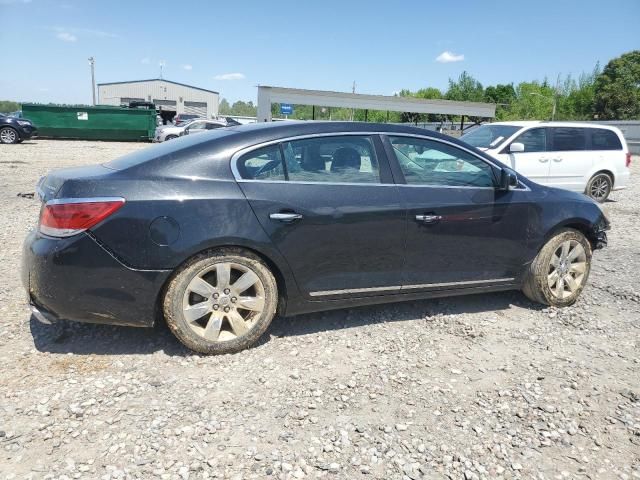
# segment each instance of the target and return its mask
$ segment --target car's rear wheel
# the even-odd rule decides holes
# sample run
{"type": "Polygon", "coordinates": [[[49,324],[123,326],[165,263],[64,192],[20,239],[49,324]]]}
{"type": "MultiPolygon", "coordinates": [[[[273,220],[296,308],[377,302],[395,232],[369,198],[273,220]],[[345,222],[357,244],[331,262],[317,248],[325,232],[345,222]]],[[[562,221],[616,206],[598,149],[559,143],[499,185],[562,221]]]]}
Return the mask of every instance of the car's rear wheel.
{"type": "Polygon", "coordinates": [[[10,127],[4,127],[0,129],[0,142],[6,144],[12,144],[19,143],[20,138],[16,130],[10,127]]]}
{"type": "Polygon", "coordinates": [[[589,276],[592,254],[591,244],[581,232],[571,229],[563,229],[550,239],[540,251],[530,266],[524,280],[523,291],[528,298],[539,303],[555,306],[567,306],[572,304],[576,301],[583,289],[589,276]]]}
{"type": "Polygon", "coordinates": [[[168,135],[165,139],[165,141],[168,141],[179,137],[175,136],[177,135],[168,135]]]}
{"type": "Polygon", "coordinates": [[[589,196],[599,203],[606,201],[612,191],[613,183],[611,176],[605,173],[598,173],[591,178],[587,186],[586,193],[589,196]]]}
{"type": "Polygon", "coordinates": [[[247,348],[257,341],[267,328],[275,315],[278,296],[277,285],[273,275],[260,258],[246,251],[226,248],[197,256],[180,269],[169,284],[164,299],[164,315],[170,329],[183,344],[194,351],[205,354],[222,354],[236,352],[247,348]]]}

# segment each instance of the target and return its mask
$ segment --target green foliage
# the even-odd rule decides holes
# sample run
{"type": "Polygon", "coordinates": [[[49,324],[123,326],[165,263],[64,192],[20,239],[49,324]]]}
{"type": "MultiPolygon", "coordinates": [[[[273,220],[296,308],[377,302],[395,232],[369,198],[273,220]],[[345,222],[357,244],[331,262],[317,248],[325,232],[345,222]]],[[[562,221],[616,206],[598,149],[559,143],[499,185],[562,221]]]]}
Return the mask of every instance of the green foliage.
{"type": "Polygon", "coordinates": [[[226,99],[222,98],[219,104],[219,115],[223,116],[228,115],[247,116],[254,117],[257,115],[257,106],[251,101],[246,102],[242,101],[235,101],[231,106],[226,99]]]}
{"type": "Polygon", "coordinates": [[[610,61],[595,81],[595,101],[594,110],[599,119],[640,119],[640,49],[624,54],[610,61]]]}
{"type": "Polygon", "coordinates": [[[513,104],[516,99],[516,92],[512,84],[499,84],[495,86],[490,86],[485,89],[485,101],[487,102],[496,104],[496,120],[504,120],[508,114],[509,107],[513,104]]]}
{"type": "Polygon", "coordinates": [[[21,109],[21,105],[19,103],[12,101],[4,100],[0,100],[0,112],[3,113],[9,113],[17,111],[21,109]]]}
{"type": "Polygon", "coordinates": [[[482,84],[464,70],[460,75],[457,81],[449,79],[449,87],[446,93],[445,98],[449,100],[476,102],[480,102],[484,101],[484,90],[482,84]]]}

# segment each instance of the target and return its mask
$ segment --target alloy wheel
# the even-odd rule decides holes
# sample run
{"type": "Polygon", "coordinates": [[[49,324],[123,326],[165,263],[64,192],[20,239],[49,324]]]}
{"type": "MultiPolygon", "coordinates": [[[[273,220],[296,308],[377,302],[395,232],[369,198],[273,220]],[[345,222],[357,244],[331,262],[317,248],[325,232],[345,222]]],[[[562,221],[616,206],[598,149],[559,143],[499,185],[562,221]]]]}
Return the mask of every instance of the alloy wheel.
{"type": "Polygon", "coordinates": [[[203,270],[194,276],[187,286],[184,294],[182,307],[184,318],[191,330],[199,336],[210,342],[220,342],[232,340],[245,334],[254,326],[265,306],[265,289],[258,275],[246,266],[235,263],[223,262],[214,265],[203,270]]]}
{"type": "Polygon", "coordinates": [[[594,179],[591,183],[589,192],[591,197],[597,200],[603,200],[608,196],[610,188],[609,180],[604,175],[600,175],[594,179]]]}
{"type": "Polygon", "coordinates": [[[5,128],[1,130],[0,131],[0,141],[3,143],[15,143],[17,136],[16,132],[13,129],[9,128],[5,128]]]}
{"type": "Polygon", "coordinates": [[[554,296],[559,299],[564,299],[572,295],[577,292],[584,282],[587,265],[587,259],[586,252],[581,243],[575,240],[567,240],[560,245],[553,254],[550,262],[547,280],[549,288],[554,296]]]}

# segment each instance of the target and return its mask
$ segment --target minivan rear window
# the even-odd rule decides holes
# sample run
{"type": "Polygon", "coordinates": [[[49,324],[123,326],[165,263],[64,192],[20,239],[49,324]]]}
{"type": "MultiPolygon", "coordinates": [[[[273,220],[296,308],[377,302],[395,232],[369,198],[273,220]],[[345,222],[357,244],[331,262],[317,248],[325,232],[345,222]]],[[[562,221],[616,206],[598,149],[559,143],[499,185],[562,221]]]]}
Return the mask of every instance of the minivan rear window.
{"type": "Polygon", "coordinates": [[[586,137],[584,128],[561,127],[552,128],[553,132],[553,151],[580,151],[586,149],[586,137]]]}
{"type": "Polygon", "coordinates": [[[618,136],[615,132],[607,129],[590,129],[591,135],[591,145],[593,150],[622,150],[622,145],[618,136]]]}

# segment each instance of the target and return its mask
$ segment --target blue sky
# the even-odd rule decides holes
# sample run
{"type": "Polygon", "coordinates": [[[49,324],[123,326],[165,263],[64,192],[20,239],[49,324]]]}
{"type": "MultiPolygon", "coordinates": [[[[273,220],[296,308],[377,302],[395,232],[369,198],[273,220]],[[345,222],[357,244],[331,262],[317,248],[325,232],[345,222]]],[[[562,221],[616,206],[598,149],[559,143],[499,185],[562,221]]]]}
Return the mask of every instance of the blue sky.
{"type": "Polygon", "coordinates": [[[349,91],[354,80],[359,93],[390,94],[403,88],[416,89],[429,86],[445,89],[449,78],[455,78],[465,69],[486,85],[556,77],[558,73],[576,75],[625,52],[640,48],[640,0],[525,1],[488,0],[426,1],[252,1],[184,1],[0,0],[0,40],[4,46],[0,80],[0,99],[48,102],[89,103],[91,96],[88,56],[95,56],[97,82],[121,81],[159,77],[159,63],[164,63],[164,78],[218,91],[229,100],[256,100],[256,84],[349,91]]]}

